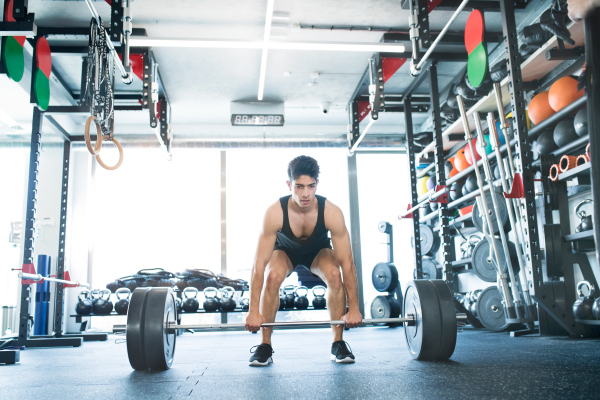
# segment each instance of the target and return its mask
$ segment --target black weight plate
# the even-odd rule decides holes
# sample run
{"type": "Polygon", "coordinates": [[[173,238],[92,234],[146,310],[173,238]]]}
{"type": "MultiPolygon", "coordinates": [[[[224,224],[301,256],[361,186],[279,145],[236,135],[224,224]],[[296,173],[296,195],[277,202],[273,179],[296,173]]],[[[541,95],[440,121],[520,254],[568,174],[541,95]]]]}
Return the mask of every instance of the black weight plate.
{"type": "MultiPolygon", "coordinates": [[[[475,273],[483,280],[487,282],[496,282],[497,278],[496,260],[492,253],[490,252],[491,248],[490,244],[486,238],[483,238],[475,247],[472,252],[472,263],[475,273]]],[[[499,251],[499,257],[502,267],[503,273],[508,273],[508,267],[501,240],[495,239],[497,247],[499,251]]],[[[511,242],[508,242],[509,253],[511,258],[511,263],[513,267],[513,271],[518,272],[519,268],[516,249],[515,245],[511,242]]]]}
{"type": "MultiPolygon", "coordinates": [[[[392,308],[388,300],[387,296],[378,296],[374,298],[371,304],[371,318],[374,319],[391,318],[392,308]]],[[[379,325],[384,325],[382,324],[376,324],[379,325]]]]}
{"type": "Polygon", "coordinates": [[[422,254],[432,254],[438,251],[440,246],[440,240],[439,235],[435,234],[435,233],[429,225],[420,224],[420,238],[421,248],[422,254]]]}
{"type": "Polygon", "coordinates": [[[133,292],[131,296],[129,307],[127,315],[126,334],[127,351],[130,364],[133,369],[140,371],[149,369],[146,363],[144,345],[144,328],[145,318],[144,320],[146,297],[151,288],[141,287],[137,287],[133,292]]]}
{"type": "MultiPolygon", "coordinates": [[[[505,200],[502,194],[495,191],[494,194],[495,195],[499,210],[500,218],[498,218],[494,209],[490,192],[486,192],[485,198],[490,212],[490,218],[494,234],[499,233],[497,220],[500,219],[502,227],[507,227],[508,219],[508,215],[505,200]]],[[[475,227],[478,231],[483,232],[483,227],[488,223],[483,221],[485,220],[483,214],[479,212],[479,207],[476,201],[472,211],[472,220],[475,227]]]]}
{"type": "Polygon", "coordinates": [[[442,270],[438,268],[439,264],[434,260],[426,258],[422,258],[422,267],[423,279],[440,279],[442,274],[442,270]]]}
{"type": "Polygon", "coordinates": [[[439,351],[436,360],[444,360],[450,358],[455,350],[457,335],[457,325],[456,312],[454,302],[454,297],[447,284],[444,280],[431,280],[436,289],[441,313],[441,323],[442,331],[439,351]]]}
{"type": "Polygon", "coordinates": [[[398,272],[396,268],[393,264],[389,263],[382,263],[377,264],[374,268],[372,272],[372,281],[373,285],[377,291],[382,292],[391,292],[395,290],[398,284],[398,272]]]}
{"type": "Polygon", "coordinates": [[[504,308],[502,303],[503,299],[500,292],[496,286],[490,286],[482,291],[477,300],[477,314],[479,319],[486,328],[495,331],[504,331],[511,325],[506,322],[506,318],[504,312],[504,308]]]}
{"type": "Polygon", "coordinates": [[[404,315],[413,314],[416,319],[412,325],[405,323],[404,328],[405,338],[409,352],[414,359],[425,361],[434,361],[438,355],[442,336],[442,321],[440,307],[436,287],[428,280],[414,280],[409,282],[405,292],[403,308],[404,315]]]}
{"type": "Polygon", "coordinates": [[[154,287],[147,295],[145,311],[144,315],[145,319],[144,328],[144,344],[146,363],[149,369],[154,370],[167,370],[172,366],[175,349],[176,336],[175,331],[169,332],[165,325],[170,322],[176,322],[176,308],[175,297],[171,288],[158,288],[154,287]]]}

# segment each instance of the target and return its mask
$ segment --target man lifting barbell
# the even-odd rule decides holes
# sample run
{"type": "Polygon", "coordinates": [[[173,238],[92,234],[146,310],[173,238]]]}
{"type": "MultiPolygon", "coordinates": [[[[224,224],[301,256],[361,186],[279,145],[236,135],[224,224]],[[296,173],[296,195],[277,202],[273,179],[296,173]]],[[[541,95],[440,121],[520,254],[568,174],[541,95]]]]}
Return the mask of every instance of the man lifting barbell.
{"type": "MultiPolygon", "coordinates": [[[[284,279],[302,264],[326,283],[328,288],[327,302],[331,320],[343,320],[348,328],[362,326],[362,316],[359,312],[357,278],[351,250],[350,239],[341,209],[324,197],[316,195],[320,169],[316,160],[307,156],[298,156],[288,164],[288,186],[292,194],[281,198],[269,207],[266,212],[251,275],[249,312],[245,324],[246,330],[255,332],[261,329],[263,343],[253,347],[255,351],[249,361],[250,366],[266,366],[272,363],[271,327],[261,327],[262,323],[274,321],[279,305],[279,289],[284,279]],[[344,315],[347,303],[349,311],[344,315]],[[330,231],[331,239],[327,236],[330,231]]],[[[353,363],[355,358],[342,336],[344,326],[333,326],[333,339],[331,359],[339,363],[353,363]]]]}

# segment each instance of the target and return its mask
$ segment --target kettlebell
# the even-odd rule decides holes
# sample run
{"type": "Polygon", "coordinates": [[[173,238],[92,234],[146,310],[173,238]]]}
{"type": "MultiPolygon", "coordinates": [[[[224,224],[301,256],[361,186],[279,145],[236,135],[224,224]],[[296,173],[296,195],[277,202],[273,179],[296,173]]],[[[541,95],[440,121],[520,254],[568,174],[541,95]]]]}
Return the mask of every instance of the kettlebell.
{"type": "Polygon", "coordinates": [[[580,225],[576,227],[575,232],[578,233],[586,231],[593,229],[593,223],[591,214],[588,216],[585,211],[579,211],[580,207],[588,203],[592,203],[592,199],[587,199],[582,201],[577,205],[575,209],[575,213],[577,214],[580,219],[580,225]]]}
{"type": "Polygon", "coordinates": [[[233,297],[236,291],[232,287],[228,286],[220,289],[221,293],[220,307],[223,312],[230,312],[234,311],[236,307],[236,303],[233,297]]]}
{"type": "Polygon", "coordinates": [[[205,299],[203,305],[204,310],[207,312],[214,312],[218,311],[219,307],[219,302],[217,296],[218,292],[216,288],[212,287],[206,287],[203,292],[205,299]]]}
{"type": "Polygon", "coordinates": [[[312,302],[314,309],[325,309],[326,307],[326,300],[325,296],[326,292],[326,288],[322,285],[318,285],[318,286],[313,287],[312,291],[314,298],[312,302]]]}
{"type": "Polygon", "coordinates": [[[79,301],[76,306],[76,314],[81,315],[90,315],[93,310],[93,304],[91,298],[91,293],[87,290],[82,290],[78,296],[79,301]]]}
{"type": "Polygon", "coordinates": [[[197,298],[198,293],[198,289],[192,286],[188,286],[183,290],[182,294],[184,299],[182,307],[184,312],[189,313],[196,313],[199,308],[199,302],[197,298]],[[193,297],[189,297],[188,294],[190,294],[193,293],[193,297]]]}
{"type": "Polygon", "coordinates": [[[587,281],[580,281],[577,286],[577,290],[579,298],[573,305],[573,313],[576,319],[587,319],[592,313],[592,309],[594,301],[593,297],[595,289],[591,283],[587,281]],[[589,295],[585,297],[581,289],[583,286],[587,286],[589,290],[589,295]]]}
{"type": "Polygon", "coordinates": [[[101,293],[100,289],[94,289],[90,292],[91,294],[91,300],[94,307],[96,303],[101,297],[101,293]]]}
{"type": "Polygon", "coordinates": [[[241,298],[239,304],[241,309],[244,310],[249,310],[249,306],[250,300],[249,298],[241,298]]]}
{"type": "Polygon", "coordinates": [[[119,288],[115,293],[116,296],[118,301],[115,303],[114,308],[116,312],[120,315],[126,315],[128,310],[129,303],[129,299],[131,294],[131,291],[127,288],[119,288]],[[122,298],[121,298],[120,294],[125,294],[126,297],[122,298]]]}
{"type": "Polygon", "coordinates": [[[295,293],[295,288],[293,285],[289,285],[284,287],[284,292],[286,296],[286,304],[285,308],[288,309],[293,309],[294,307],[294,302],[295,298],[294,291],[295,293]]]}
{"type": "Polygon", "coordinates": [[[279,306],[278,310],[284,310],[286,306],[286,296],[282,288],[280,288],[279,291],[279,297],[280,301],[279,302],[279,306]]]}
{"type": "Polygon", "coordinates": [[[304,286],[300,286],[295,289],[294,295],[295,293],[294,305],[296,309],[303,310],[307,309],[309,305],[309,301],[307,296],[308,294],[308,290],[309,289],[304,286]]]}
{"type": "Polygon", "coordinates": [[[93,306],[93,310],[94,314],[103,315],[110,315],[113,310],[113,304],[110,298],[111,291],[107,289],[102,289],[104,290],[100,290],[100,297],[93,306]]]}
{"type": "Polygon", "coordinates": [[[592,309],[592,312],[595,319],[600,320],[600,297],[594,301],[592,309]]]}

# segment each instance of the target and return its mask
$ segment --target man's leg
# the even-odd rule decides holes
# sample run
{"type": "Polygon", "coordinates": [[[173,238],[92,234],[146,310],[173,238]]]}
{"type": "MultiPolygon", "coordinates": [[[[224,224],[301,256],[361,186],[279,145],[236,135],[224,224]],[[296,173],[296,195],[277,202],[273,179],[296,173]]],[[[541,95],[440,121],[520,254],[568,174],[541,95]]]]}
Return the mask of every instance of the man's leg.
{"type": "MultiPolygon", "coordinates": [[[[320,277],[327,285],[327,307],[329,310],[331,320],[340,320],[345,313],[346,309],[346,299],[345,290],[342,281],[340,267],[335,258],[333,250],[329,249],[321,249],[314,260],[310,269],[312,273],[320,277]]],[[[334,339],[334,342],[343,340],[343,326],[332,326],[334,339]]]]}
{"type": "MultiPolygon", "coordinates": [[[[260,314],[264,317],[266,322],[274,322],[279,306],[279,290],[283,281],[293,270],[293,266],[286,253],[281,250],[275,250],[267,267],[265,273],[265,279],[261,296],[260,307],[260,314]]],[[[272,328],[261,328],[262,338],[262,343],[271,344],[271,340],[272,328]]]]}

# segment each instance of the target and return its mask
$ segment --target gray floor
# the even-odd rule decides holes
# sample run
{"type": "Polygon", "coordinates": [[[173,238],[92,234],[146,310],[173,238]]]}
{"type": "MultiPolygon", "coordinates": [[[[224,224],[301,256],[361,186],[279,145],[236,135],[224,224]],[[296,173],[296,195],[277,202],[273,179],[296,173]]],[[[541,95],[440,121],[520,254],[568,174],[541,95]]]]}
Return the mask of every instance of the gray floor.
{"type": "Polygon", "coordinates": [[[510,338],[507,333],[467,330],[459,333],[457,347],[450,362],[419,362],[412,359],[407,352],[402,328],[364,328],[350,331],[345,338],[352,347],[357,359],[356,364],[340,365],[329,360],[330,332],[325,329],[277,331],[274,338],[274,364],[266,368],[247,367],[250,347],[258,342],[259,336],[243,332],[185,334],[178,338],[175,361],[171,370],[159,373],[135,372],[129,366],[125,344],[114,343],[122,336],[109,336],[109,342],[87,342],[80,348],[35,349],[22,351],[20,364],[0,367],[0,398],[25,399],[106,398],[117,399],[134,398],[155,399],[199,398],[222,399],[281,399],[288,398],[371,399],[391,398],[432,399],[472,398],[477,399],[551,399],[600,398],[600,341],[532,337],[510,338]]]}

